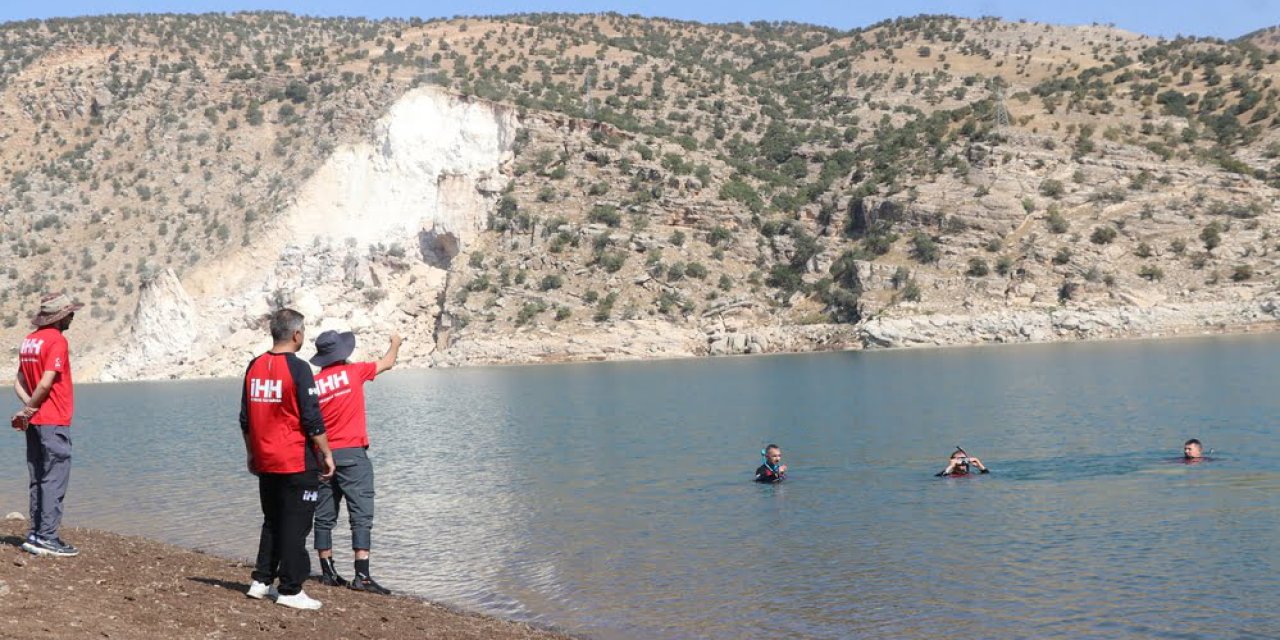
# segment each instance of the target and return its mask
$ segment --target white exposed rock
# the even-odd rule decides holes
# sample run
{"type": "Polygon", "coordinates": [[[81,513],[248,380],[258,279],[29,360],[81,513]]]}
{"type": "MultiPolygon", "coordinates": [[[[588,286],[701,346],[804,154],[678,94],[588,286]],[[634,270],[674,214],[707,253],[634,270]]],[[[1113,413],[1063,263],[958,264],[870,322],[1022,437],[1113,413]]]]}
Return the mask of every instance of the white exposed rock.
{"type": "Polygon", "coordinates": [[[339,147],[299,191],[295,203],[272,233],[190,276],[185,284],[167,271],[141,291],[131,344],[104,367],[104,379],[162,378],[175,373],[185,377],[235,374],[252,355],[270,346],[263,319],[274,308],[286,304],[306,315],[311,337],[326,328],[361,331],[361,345],[377,353],[386,334],[396,330],[406,337],[401,361],[428,363],[436,342],[434,334],[447,268],[485,226],[489,212],[507,182],[518,124],[514,110],[453,95],[434,87],[407,92],[375,126],[370,142],[339,147]]]}
{"type": "Polygon", "coordinates": [[[175,361],[190,358],[205,325],[194,303],[172,270],[166,269],[141,286],[129,342],[124,350],[104,370],[103,378],[117,379],[128,376],[132,372],[146,370],[150,363],[175,361]]]}
{"type": "Polygon", "coordinates": [[[18,512],[8,512],[4,517],[5,520],[12,521],[25,521],[27,517],[23,514],[18,512]]]}

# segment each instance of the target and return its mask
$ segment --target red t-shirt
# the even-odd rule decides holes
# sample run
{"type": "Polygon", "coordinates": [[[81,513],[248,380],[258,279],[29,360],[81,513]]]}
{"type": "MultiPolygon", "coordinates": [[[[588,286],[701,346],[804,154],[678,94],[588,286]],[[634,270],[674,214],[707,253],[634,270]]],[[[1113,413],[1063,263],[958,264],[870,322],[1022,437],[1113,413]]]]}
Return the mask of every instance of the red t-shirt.
{"type": "Polygon", "coordinates": [[[241,426],[248,434],[255,470],[259,473],[290,474],[316,468],[315,456],[307,443],[308,435],[325,434],[310,367],[291,353],[276,354],[268,352],[254,359],[246,371],[242,396],[241,426]]]}
{"type": "Polygon", "coordinates": [[[364,383],[374,380],[377,374],[377,364],[373,362],[336,364],[323,368],[316,376],[316,384],[319,394],[319,402],[331,449],[365,447],[369,446],[365,409],[364,383]]]}
{"type": "Polygon", "coordinates": [[[43,327],[30,334],[24,339],[20,348],[20,354],[18,375],[25,384],[28,392],[33,392],[47,370],[57,372],[49,394],[38,410],[30,419],[30,424],[41,425],[70,426],[74,411],[74,396],[68,344],[60,329],[52,327],[43,327]]]}

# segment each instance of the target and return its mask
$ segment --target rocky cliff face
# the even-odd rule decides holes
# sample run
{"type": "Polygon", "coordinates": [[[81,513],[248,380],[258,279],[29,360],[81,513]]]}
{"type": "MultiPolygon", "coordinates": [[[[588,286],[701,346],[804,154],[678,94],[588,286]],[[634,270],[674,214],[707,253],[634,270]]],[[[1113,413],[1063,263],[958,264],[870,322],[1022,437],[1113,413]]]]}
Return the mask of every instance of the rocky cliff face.
{"type": "Polygon", "coordinates": [[[518,121],[513,110],[432,88],[408,92],[376,125],[368,142],[339,148],[302,187],[286,215],[242,250],[232,252],[188,277],[185,289],[170,270],[142,288],[130,341],[123,353],[108,360],[101,377],[105,380],[228,375],[255,353],[269,347],[265,322],[270,310],[284,304],[306,314],[312,337],[328,327],[357,331],[367,354],[382,348],[381,340],[395,330],[408,337],[403,359],[423,364],[435,349],[434,328],[452,259],[474,242],[508,177],[518,121]]]}

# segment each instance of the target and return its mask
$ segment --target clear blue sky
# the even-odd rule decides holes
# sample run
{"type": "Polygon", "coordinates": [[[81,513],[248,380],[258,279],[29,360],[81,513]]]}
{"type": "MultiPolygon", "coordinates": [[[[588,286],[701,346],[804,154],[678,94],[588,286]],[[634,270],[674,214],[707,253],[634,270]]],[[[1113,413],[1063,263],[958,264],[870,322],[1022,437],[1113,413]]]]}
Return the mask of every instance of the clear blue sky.
{"type": "Polygon", "coordinates": [[[1280,0],[1046,0],[978,0],[943,2],[912,0],[889,2],[862,0],[766,0],[628,0],[601,2],[570,0],[437,0],[433,2],[397,0],[0,0],[0,21],[120,13],[155,12],[226,12],[246,10],[279,10],[318,16],[413,17],[446,17],[456,15],[483,15],[546,11],[585,12],[612,11],[711,22],[787,20],[827,25],[844,29],[864,26],[886,18],[929,13],[941,13],[971,17],[990,15],[1012,20],[1023,19],[1060,24],[1110,23],[1127,30],[1158,36],[1190,35],[1232,38],[1262,27],[1280,25],[1280,0]]]}

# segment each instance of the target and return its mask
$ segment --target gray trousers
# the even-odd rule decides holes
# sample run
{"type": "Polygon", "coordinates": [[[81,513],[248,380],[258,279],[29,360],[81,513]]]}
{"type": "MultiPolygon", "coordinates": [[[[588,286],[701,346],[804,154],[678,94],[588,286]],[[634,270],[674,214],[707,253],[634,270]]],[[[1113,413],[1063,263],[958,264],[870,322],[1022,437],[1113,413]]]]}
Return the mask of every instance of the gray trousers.
{"type": "Polygon", "coordinates": [[[336,471],[334,477],[327,483],[320,483],[318,502],[315,509],[314,548],[318,550],[332,549],[332,531],[337,522],[339,504],[346,499],[351,531],[352,549],[371,549],[371,532],[374,515],[374,471],[365,449],[360,447],[333,449],[336,471]]]}
{"type": "Polygon", "coordinates": [[[63,500],[70,480],[72,449],[70,426],[32,425],[26,430],[31,526],[31,533],[43,539],[57,539],[63,512],[63,500]]]}

